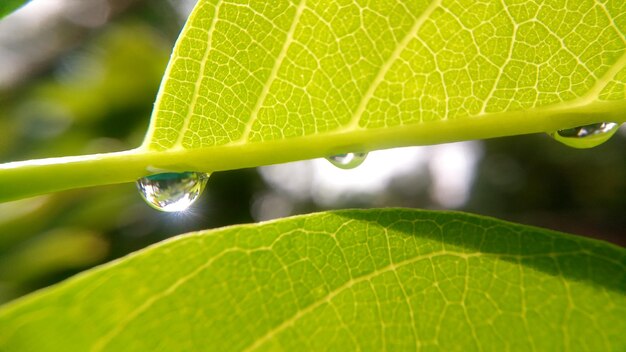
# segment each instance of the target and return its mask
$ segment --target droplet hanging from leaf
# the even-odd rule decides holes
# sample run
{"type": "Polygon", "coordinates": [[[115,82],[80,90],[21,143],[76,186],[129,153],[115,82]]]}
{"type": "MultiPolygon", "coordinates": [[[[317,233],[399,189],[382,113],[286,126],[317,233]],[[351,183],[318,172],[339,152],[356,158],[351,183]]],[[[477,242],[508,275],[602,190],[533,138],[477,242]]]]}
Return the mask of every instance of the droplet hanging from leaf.
{"type": "Polygon", "coordinates": [[[328,161],[335,166],[342,169],[352,169],[357,167],[362,164],[365,160],[368,154],[369,153],[360,152],[356,153],[351,153],[339,154],[328,157],[327,158],[328,161]]]}
{"type": "Polygon", "coordinates": [[[619,124],[612,122],[602,122],[581,126],[559,130],[551,134],[554,139],[568,146],[579,149],[590,148],[597,146],[609,140],[618,129],[619,124]]]}
{"type": "Polygon", "coordinates": [[[196,201],[203,191],[208,180],[209,174],[194,172],[186,172],[182,173],[165,173],[153,175],[141,178],[136,183],[141,195],[148,205],[158,210],[168,212],[177,212],[186,210],[196,201]]]}

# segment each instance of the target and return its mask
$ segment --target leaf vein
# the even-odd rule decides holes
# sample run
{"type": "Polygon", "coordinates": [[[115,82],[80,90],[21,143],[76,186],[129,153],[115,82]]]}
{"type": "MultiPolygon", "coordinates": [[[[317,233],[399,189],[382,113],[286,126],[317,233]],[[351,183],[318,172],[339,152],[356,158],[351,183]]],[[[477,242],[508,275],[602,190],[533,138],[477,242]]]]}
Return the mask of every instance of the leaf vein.
{"type": "Polygon", "coordinates": [[[250,115],[250,119],[245,128],[240,139],[240,143],[243,144],[247,142],[253,126],[262,107],[270,91],[272,84],[278,76],[278,72],[287,55],[288,50],[294,40],[294,34],[299,22],[299,20],[306,6],[306,0],[301,0],[298,6],[289,30],[284,44],[275,62],[271,72],[263,87],[260,95],[250,115]]]}
{"type": "Polygon", "coordinates": [[[434,11],[437,8],[441,5],[442,0],[434,0],[415,21],[413,26],[398,45],[387,60],[381,67],[369,88],[363,96],[358,106],[349,123],[343,128],[346,130],[352,130],[357,128],[361,117],[365,111],[369,102],[373,97],[375,92],[379,85],[383,82],[386,75],[394,64],[399,58],[408,45],[416,36],[419,30],[434,11]]]}
{"type": "Polygon", "coordinates": [[[183,122],[183,126],[180,131],[178,138],[172,149],[181,148],[185,133],[187,131],[197,103],[203,79],[208,57],[211,51],[213,34],[214,31],[219,18],[219,11],[224,0],[218,0],[215,6],[215,13],[208,31],[207,32],[207,45],[201,61],[200,62],[200,67],[197,79],[194,86],[194,90],[187,114],[183,122]]]}
{"type": "Polygon", "coordinates": [[[429,260],[436,257],[447,256],[457,256],[465,258],[483,255],[480,253],[470,254],[447,251],[431,252],[426,255],[421,255],[395,263],[391,263],[386,266],[359,277],[350,279],[340,286],[331,291],[325,296],[298,312],[288,319],[284,321],[279,325],[271,329],[265,334],[249,346],[243,349],[243,351],[251,351],[257,349],[272,338],[288,327],[293,325],[299,320],[319,307],[326,303],[329,303],[338,295],[360,283],[365,282],[369,282],[373,279],[379,276],[396,270],[399,268],[424,260],[429,260]]]}

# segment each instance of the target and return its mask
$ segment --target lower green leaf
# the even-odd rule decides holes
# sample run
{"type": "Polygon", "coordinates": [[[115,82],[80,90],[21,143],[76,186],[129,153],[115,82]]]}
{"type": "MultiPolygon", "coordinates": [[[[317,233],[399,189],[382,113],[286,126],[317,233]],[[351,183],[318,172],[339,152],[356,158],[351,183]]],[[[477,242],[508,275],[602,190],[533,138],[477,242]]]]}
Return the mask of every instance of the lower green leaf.
{"type": "Polygon", "coordinates": [[[307,215],[262,224],[231,227],[181,236],[144,250],[3,307],[0,313],[0,351],[40,351],[87,350],[97,351],[208,350],[293,350],[316,349],[349,350],[410,350],[414,349],[471,350],[625,350],[626,342],[626,250],[610,244],[461,213],[390,209],[386,210],[346,211],[307,215]]]}

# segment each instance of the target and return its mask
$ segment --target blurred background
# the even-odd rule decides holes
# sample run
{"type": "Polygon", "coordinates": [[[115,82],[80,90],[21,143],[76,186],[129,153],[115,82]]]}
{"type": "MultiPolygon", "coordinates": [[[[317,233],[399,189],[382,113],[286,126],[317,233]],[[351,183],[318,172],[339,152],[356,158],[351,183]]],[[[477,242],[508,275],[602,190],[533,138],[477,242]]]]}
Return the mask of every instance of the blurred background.
{"type": "MultiPolygon", "coordinates": [[[[323,159],[212,174],[204,195],[189,211],[181,214],[160,213],[144,204],[133,183],[62,192],[8,203],[0,203],[0,304],[151,244],[185,232],[338,208],[400,207],[461,210],[606,240],[622,246],[626,244],[626,130],[624,126],[609,142],[590,150],[572,150],[544,134],[372,152],[361,166],[353,170],[339,170],[323,159]]],[[[0,162],[132,149],[141,143],[164,68],[175,40],[195,0],[35,0],[0,22],[0,162]]]]}

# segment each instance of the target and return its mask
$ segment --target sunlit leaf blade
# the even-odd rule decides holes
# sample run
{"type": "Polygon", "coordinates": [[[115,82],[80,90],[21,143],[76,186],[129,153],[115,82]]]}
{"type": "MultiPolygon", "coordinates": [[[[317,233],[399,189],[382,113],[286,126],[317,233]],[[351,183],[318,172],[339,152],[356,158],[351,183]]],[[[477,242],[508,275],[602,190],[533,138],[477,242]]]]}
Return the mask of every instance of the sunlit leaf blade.
{"type": "Polygon", "coordinates": [[[204,350],[412,350],[416,348],[465,351],[478,350],[558,351],[563,350],[617,351],[626,349],[626,251],[622,248],[592,240],[471,215],[456,213],[390,209],[312,214],[258,225],[239,226],[182,236],[147,249],[4,307],[0,312],[0,349],[4,351],[54,351],[77,350],[105,351],[204,350]]]}
{"type": "Polygon", "coordinates": [[[159,92],[144,145],[126,152],[0,164],[0,201],[15,199],[64,189],[132,181],[149,174],[161,172],[211,172],[408,145],[421,145],[559,130],[601,122],[626,122],[626,1],[611,0],[603,2],[591,0],[569,1],[555,0],[534,2],[433,0],[400,2],[387,0],[369,2],[318,0],[254,2],[247,3],[200,0],[179,37],[159,92]]]}
{"type": "Polygon", "coordinates": [[[30,0],[3,0],[1,1],[0,2],[0,19],[1,19],[18,8],[30,0]]]}
{"type": "MultiPolygon", "coordinates": [[[[626,104],[626,1],[541,1],[537,2],[432,0],[428,1],[282,1],[247,3],[200,0],[178,42],[157,102],[146,144],[153,150],[186,149],[263,142],[325,134],[330,149],[365,143],[357,136],[368,135],[372,145],[386,143],[376,140],[377,131],[395,128],[429,132],[437,137],[416,136],[414,144],[544,131],[551,120],[573,125],[572,115],[581,114],[580,119],[623,121],[626,104]]],[[[395,144],[410,143],[405,135],[395,144]]]]}

